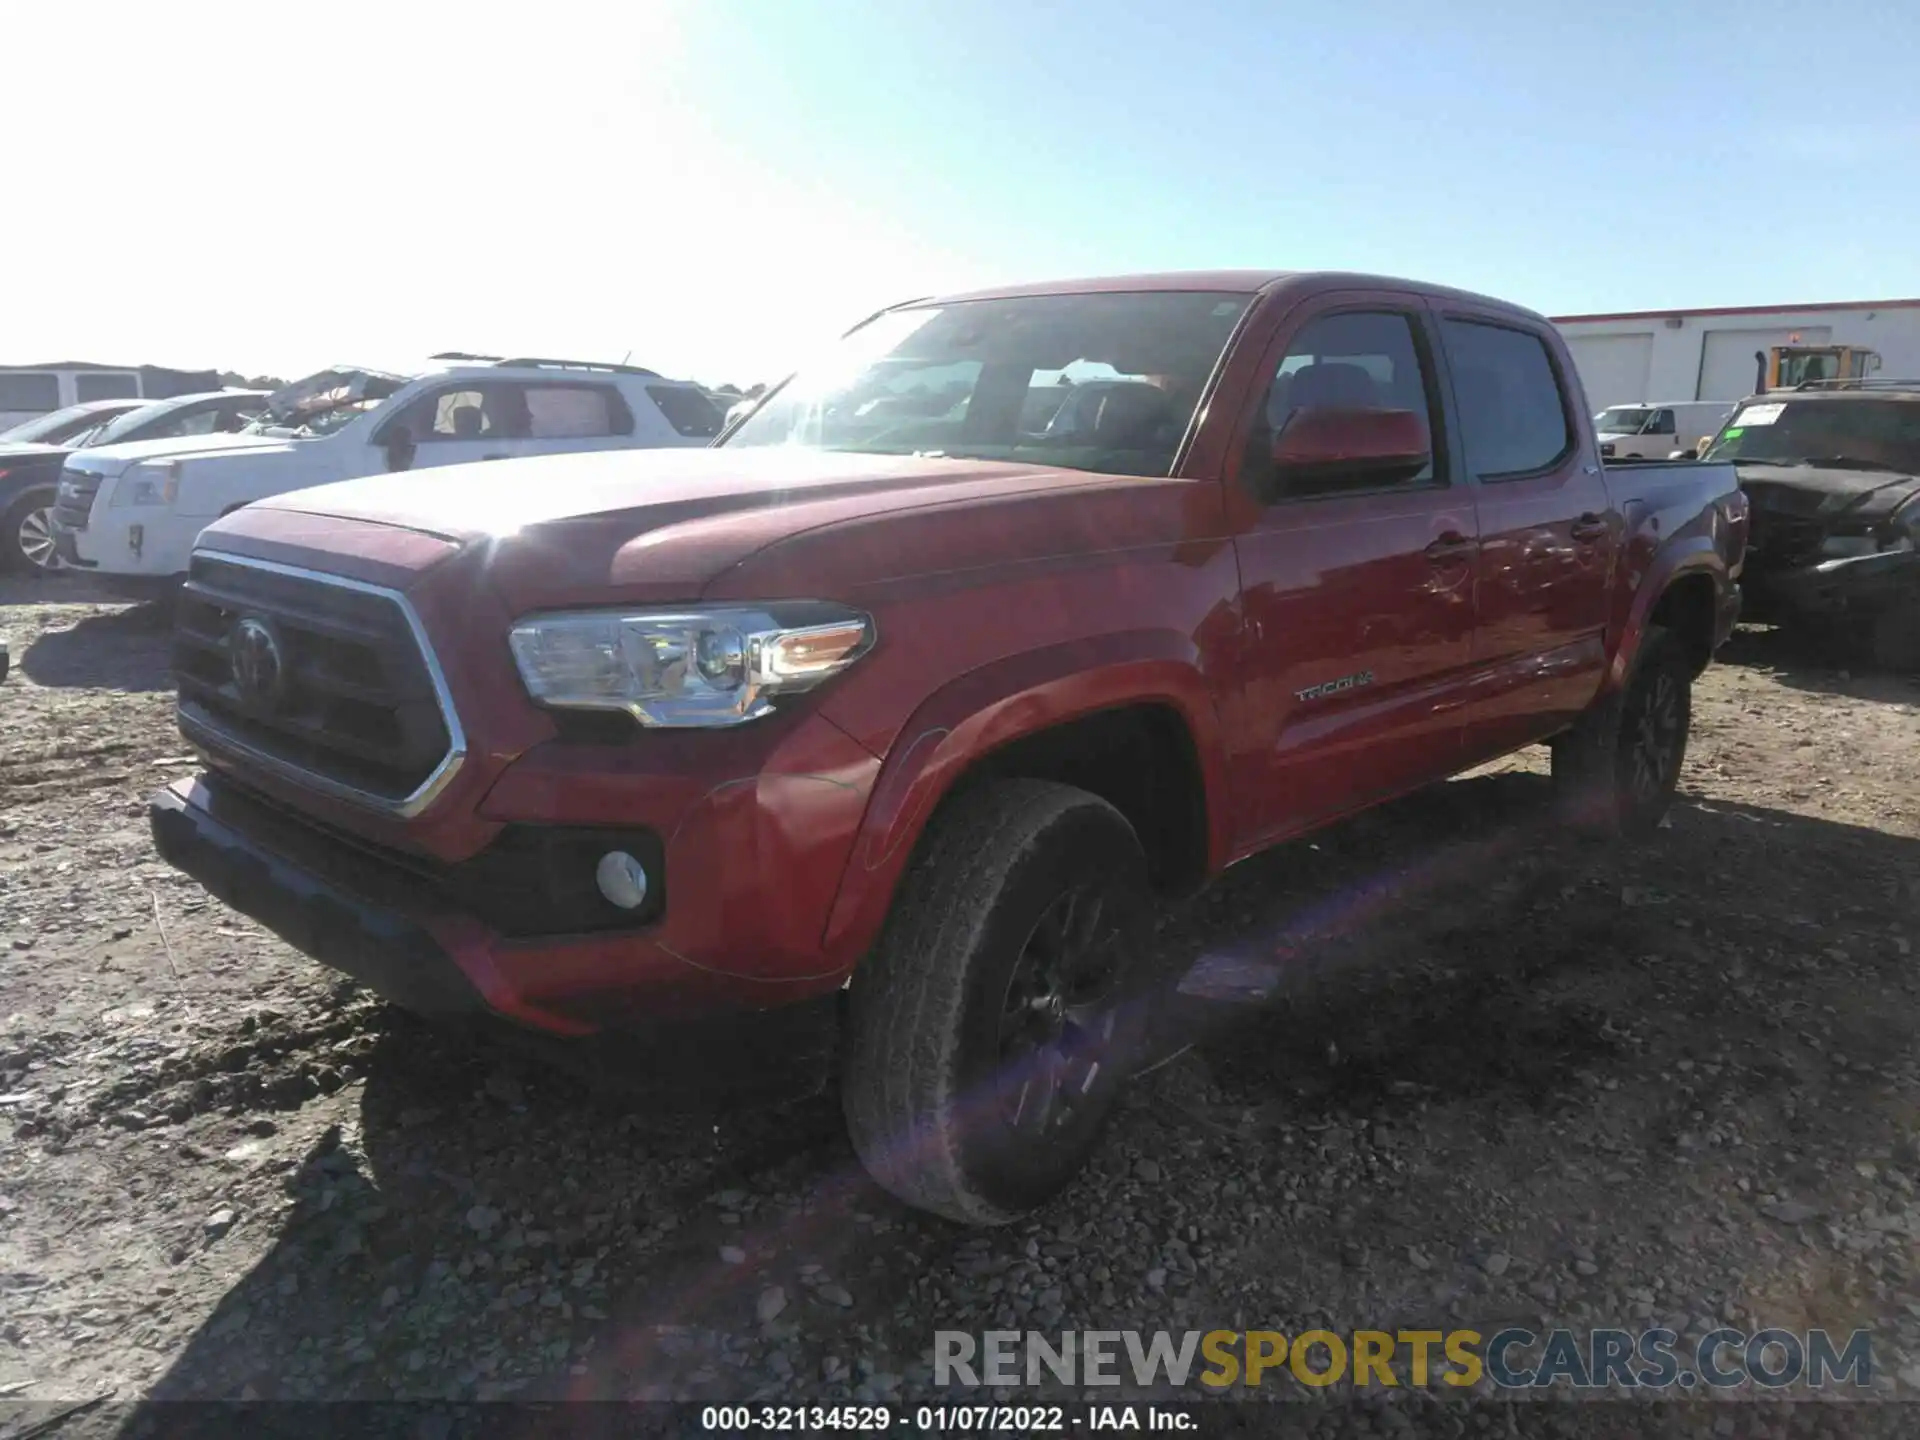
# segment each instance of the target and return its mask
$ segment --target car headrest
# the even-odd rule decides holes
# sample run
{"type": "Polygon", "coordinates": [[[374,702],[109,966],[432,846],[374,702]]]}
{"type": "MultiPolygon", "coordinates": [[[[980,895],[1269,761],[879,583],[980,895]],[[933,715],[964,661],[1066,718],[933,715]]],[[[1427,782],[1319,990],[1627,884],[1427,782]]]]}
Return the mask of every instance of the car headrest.
{"type": "Polygon", "coordinates": [[[1152,430],[1170,415],[1173,406],[1169,396],[1157,386],[1144,383],[1114,385],[1099,397],[1092,425],[1094,443],[1107,446],[1126,447],[1144,443],[1152,430]]]}
{"type": "Polygon", "coordinates": [[[1287,391],[1287,401],[1292,408],[1325,407],[1377,407],[1380,403],[1378,386],[1372,375],[1362,366],[1341,362],[1321,362],[1306,366],[1293,375],[1287,391]]]}

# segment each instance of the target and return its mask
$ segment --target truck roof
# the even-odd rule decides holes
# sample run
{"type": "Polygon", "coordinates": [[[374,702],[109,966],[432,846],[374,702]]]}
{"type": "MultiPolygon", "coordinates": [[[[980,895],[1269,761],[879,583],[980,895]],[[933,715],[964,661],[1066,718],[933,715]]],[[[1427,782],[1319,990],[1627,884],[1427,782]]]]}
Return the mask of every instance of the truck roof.
{"type": "Polygon", "coordinates": [[[1886,379],[1870,378],[1865,380],[1849,379],[1810,382],[1756,393],[1737,403],[1774,402],[1790,398],[1794,400],[1821,399],[1838,401],[1891,400],[1906,402],[1920,401],[1920,379],[1886,379]]]}
{"type": "Polygon", "coordinates": [[[1404,290],[1439,299],[1450,299],[1492,308],[1546,323],[1543,315],[1507,301],[1469,291],[1396,277],[1354,272],[1224,269],[1220,270],[1156,272],[1062,279],[993,287],[903,302],[908,305],[957,303],[965,301],[1061,294],[1079,294],[1122,291],[1218,291],[1253,294],[1284,289],[1301,298],[1328,292],[1357,289],[1404,290]]]}
{"type": "Polygon", "coordinates": [[[582,378],[620,376],[645,380],[649,385],[693,389],[701,388],[695,382],[665,375],[649,368],[621,363],[536,357],[510,357],[498,359],[474,356],[457,357],[434,356],[419,374],[424,375],[494,377],[506,372],[523,376],[530,373],[557,378],[570,377],[582,378]]]}
{"type": "Polygon", "coordinates": [[[1709,407],[1728,408],[1740,402],[1734,401],[1690,400],[1658,401],[1645,400],[1615,402],[1603,407],[1602,411],[1629,408],[1644,408],[1667,409],[1690,407],[1709,407]]]}

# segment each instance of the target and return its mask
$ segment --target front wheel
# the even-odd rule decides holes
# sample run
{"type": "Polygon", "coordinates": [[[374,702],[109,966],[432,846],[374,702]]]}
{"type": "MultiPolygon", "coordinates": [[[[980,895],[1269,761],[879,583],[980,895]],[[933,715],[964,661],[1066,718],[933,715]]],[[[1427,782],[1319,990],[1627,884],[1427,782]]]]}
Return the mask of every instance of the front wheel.
{"type": "Polygon", "coordinates": [[[910,1204],[968,1224],[1003,1224],[1040,1205],[1068,1183],[1084,1164],[1142,1047],[1141,946],[1149,889],[1146,861],[1132,827],[1110,804],[1088,793],[1050,781],[1018,780],[990,783],[954,800],[936,819],[901,887],[878,947],[852,987],[843,1103],[853,1143],[868,1171],[890,1192],[910,1204]]]}
{"type": "Polygon", "coordinates": [[[1871,636],[1872,659],[1878,668],[1895,673],[1920,672],[1920,598],[1884,611],[1875,620],[1871,636]]]}
{"type": "Polygon", "coordinates": [[[31,574],[45,574],[60,569],[60,564],[53,540],[52,513],[56,496],[52,489],[28,492],[17,499],[0,518],[0,570],[31,574]]]}
{"type": "Polygon", "coordinates": [[[1571,731],[1552,742],[1552,779],[1570,821],[1583,828],[1635,838],[1653,831],[1669,810],[1677,787],[1690,733],[1692,662],[1678,638],[1662,626],[1648,626],[1627,685],[1596,702],[1571,731]]]}

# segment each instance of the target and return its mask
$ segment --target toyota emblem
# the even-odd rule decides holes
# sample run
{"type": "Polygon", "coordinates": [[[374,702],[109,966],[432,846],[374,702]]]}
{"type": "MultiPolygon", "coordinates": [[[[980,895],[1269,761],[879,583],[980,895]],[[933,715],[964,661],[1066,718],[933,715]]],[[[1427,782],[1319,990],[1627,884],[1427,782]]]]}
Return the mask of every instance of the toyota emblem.
{"type": "Polygon", "coordinates": [[[279,702],[284,686],[284,668],[279,641],[268,623],[261,619],[249,617],[241,619],[233,628],[228,641],[230,670],[235,687],[243,701],[260,711],[271,711],[279,702]]]}

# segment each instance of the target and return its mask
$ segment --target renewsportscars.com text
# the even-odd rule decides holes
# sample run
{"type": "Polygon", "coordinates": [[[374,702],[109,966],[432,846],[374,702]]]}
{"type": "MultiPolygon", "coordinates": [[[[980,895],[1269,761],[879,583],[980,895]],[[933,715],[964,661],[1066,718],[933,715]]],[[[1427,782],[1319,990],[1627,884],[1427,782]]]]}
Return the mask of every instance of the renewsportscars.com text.
{"type": "Polygon", "coordinates": [[[1498,1389],[1701,1389],[1872,1386],[1873,1364],[1870,1333],[1856,1330],[1840,1338],[1824,1331],[1718,1329],[1690,1343],[1668,1329],[1535,1332],[1511,1327],[1488,1334],[1466,1329],[1331,1332],[1214,1331],[935,1332],[934,1383],[973,1386],[1198,1386],[1210,1391],[1288,1384],[1366,1388],[1491,1385],[1498,1389]]]}

